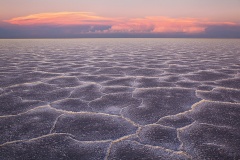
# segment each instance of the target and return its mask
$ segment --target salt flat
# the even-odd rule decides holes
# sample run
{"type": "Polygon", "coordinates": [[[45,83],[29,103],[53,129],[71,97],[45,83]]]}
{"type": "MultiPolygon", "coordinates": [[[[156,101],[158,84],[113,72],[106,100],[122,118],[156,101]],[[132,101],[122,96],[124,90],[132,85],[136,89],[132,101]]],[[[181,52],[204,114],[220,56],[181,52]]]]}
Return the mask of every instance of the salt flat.
{"type": "Polygon", "coordinates": [[[240,40],[234,39],[46,39],[24,40],[6,40],[2,39],[0,45],[0,160],[30,159],[49,160],[134,160],[204,160],[231,160],[240,159],[240,40]]]}

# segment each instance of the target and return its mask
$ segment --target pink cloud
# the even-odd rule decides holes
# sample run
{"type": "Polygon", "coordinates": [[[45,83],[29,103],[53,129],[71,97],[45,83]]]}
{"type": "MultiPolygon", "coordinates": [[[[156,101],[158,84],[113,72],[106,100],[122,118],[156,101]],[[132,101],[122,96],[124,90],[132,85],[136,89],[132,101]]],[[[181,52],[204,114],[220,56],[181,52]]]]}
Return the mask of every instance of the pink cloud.
{"type": "Polygon", "coordinates": [[[111,29],[111,31],[115,31],[122,32],[126,31],[127,32],[152,32],[156,33],[171,32],[179,32],[192,33],[196,33],[203,32],[207,26],[212,25],[235,25],[234,23],[228,22],[211,22],[203,19],[183,18],[179,18],[159,17],[144,17],[146,18],[136,19],[130,19],[127,21],[120,24],[114,24],[111,29]]]}

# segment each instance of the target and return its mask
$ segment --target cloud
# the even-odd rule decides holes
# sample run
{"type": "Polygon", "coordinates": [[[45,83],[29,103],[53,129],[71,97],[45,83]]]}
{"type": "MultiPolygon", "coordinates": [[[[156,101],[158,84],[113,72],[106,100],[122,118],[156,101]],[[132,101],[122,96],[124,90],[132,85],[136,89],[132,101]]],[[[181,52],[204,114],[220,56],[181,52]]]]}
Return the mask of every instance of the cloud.
{"type": "Polygon", "coordinates": [[[108,25],[113,23],[114,19],[97,16],[92,13],[88,12],[59,12],[55,13],[44,13],[36,14],[20,17],[13,18],[5,21],[11,24],[22,25],[101,25],[108,24],[108,25]]]}
{"type": "Polygon", "coordinates": [[[149,32],[158,33],[175,32],[194,33],[203,32],[205,28],[204,26],[198,24],[196,19],[179,18],[177,19],[165,17],[145,17],[147,18],[135,19],[131,19],[124,23],[120,24],[114,24],[111,29],[111,31],[126,32],[149,32]]]}
{"type": "Polygon", "coordinates": [[[7,37],[7,34],[15,36],[11,34],[14,33],[20,37],[24,35],[28,37],[89,37],[126,37],[130,36],[133,37],[186,37],[209,37],[207,36],[217,37],[217,35],[224,37],[239,36],[240,29],[238,24],[231,22],[215,22],[207,19],[187,18],[174,18],[158,16],[139,18],[123,18],[117,17],[113,18],[98,16],[93,13],[87,12],[58,12],[56,13],[43,13],[13,18],[5,21],[9,26],[0,28],[0,37],[7,37]]]}
{"type": "Polygon", "coordinates": [[[205,19],[184,18],[179,18],[159,17],[144,17],[146,18],[136,19],[130,19],[120,24],[114,24],[111,29],[111,31],[124,32],[137,32],[142,33],[142,32],[163,33],[174,33],[172,32],[179,33],[179,32],[186,33],[199,33],[204,32],[207,27],[213,25],[225,25],[234,26],[235,24],[236,23],[228,22],[212,22],[205,19]]]}

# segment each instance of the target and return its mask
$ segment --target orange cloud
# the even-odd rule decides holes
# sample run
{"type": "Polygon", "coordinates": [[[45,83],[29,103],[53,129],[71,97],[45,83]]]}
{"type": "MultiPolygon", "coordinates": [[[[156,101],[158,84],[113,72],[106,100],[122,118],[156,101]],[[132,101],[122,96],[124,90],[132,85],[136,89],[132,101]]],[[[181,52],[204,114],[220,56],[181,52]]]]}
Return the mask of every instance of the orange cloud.
{"type": "Polygon", "coordinates": [[[14,18],[4,21],[12,24],[23,25],[41,25],[45,24],[50,25],[99,25],[108,24],[108,25],[113,23],[113,19],[104,17],[96,16],[92,13],[88,12],[59,12],[55,13],[45,13],[35,14],[27,16],[14,18]]]}
{"type": "Polygon", "coordinates": [[[60,12],[56,13],[47,13],[35,14],[27,16],[14,18],[5,21],[12,24],[21,25],[84,25],[95,26],[99,25],[104,26],[112,26],[107,30],[103,32],[122,32],[145,33],[157,33],[176,32],[193,33],[197,33],[204,32],[207,27],[213,25],[236,25],[235,23],[227,22],[215,22],[209,21],[205,19],[183,18],[156,17],[150,17],[140,18],[134,19],[112,18],[97,16],[92,13],[88,12],[60,12]]]}

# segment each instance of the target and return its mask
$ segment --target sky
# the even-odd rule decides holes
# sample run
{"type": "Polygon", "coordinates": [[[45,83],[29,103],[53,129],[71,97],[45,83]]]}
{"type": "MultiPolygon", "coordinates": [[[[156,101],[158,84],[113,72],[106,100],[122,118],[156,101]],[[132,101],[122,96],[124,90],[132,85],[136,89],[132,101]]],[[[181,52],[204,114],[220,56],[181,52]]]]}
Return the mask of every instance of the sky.
{"type": "Polygon", "coordinates": [[[105,37],[170,37],[179,38],[183,37],[218,38],[240,38],[240,0],[0,0],[0,38],[72,38],[105,37]]]}

